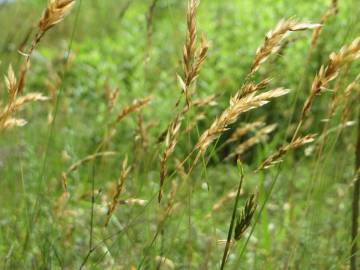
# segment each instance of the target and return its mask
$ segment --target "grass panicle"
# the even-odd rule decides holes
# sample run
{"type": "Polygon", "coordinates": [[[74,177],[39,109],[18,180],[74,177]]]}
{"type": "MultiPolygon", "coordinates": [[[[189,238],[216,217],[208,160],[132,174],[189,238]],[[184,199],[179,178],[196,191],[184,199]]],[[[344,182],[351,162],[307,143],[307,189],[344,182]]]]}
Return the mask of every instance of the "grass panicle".
{"type": "Polygon", "coordinates": [[[109,203],[107,214],[105,221],[105,227],[108,226],[110,220],[116,208],[119,203],[119,198],[123,190],[125,182],[131,170],[131,166],[128,165],[128,157],[126,156],[124,160],[123,160],[121,173],[119,178],[117,182],[116,189],[113,196],[111,203],[109,203]]]}

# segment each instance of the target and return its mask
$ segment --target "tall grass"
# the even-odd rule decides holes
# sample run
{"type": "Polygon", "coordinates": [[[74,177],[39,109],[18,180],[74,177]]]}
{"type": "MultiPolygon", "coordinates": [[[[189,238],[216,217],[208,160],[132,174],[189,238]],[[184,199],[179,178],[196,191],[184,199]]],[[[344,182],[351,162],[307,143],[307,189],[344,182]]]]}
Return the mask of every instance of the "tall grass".
{"type": "MultiPolygon", "coordinates": [[[[342,8],[349,11],[353,5],[332,1],[321,17],[315,9],[313,20],[284,16],[288,18],[254,27],[252,17],[243,15],[241,29],[231,17],[231,8],[244,7],[242,2],[226,3],[190,0],[184,2],[153,0],[142,3],[124,2],[122,6],[95,1],[82,7],[85,14],[80,19],[81,2],[70,0],[49,0],[37,24],[35,34],[21,37],[19,54],[6,61],[4,101],[0,103],[0,172],[3,201],[0,236],[0,253],[5,269],[111,269],[118,267],[126,269],[292,269],[298,266],[305,269],[357,268],[359,201],[359,121],[358,116],[360,39],[333,23],[338,20],[350,27],[342,8]],[[83,40],[72,32],[76,48],[72,54],[65,52],[66,64],[53,59],[62,52],[57,40],[66,35],[70,20],[61,28],[65,16],[76,17],[75,26],[84,31],[96,20],[112,17],[102,13],[101,5],[121,15],[111,18],[113,24],[102,33],[83,40]],[[331,30],[346,38],[331,40],[331,30]],[[355,151],[355,174],[351,164],[355,151]],[[21,193],[16,187],[19,180],[22,187],[21,193]],[[352,203],[345,198],[350,196],[353,188],[352,203]],[[71,12],[78,3],[78,13],[71,12]],[[143,29],[132,24],[141,22],[143,29]]],[[[298,3],[296,7],[307,9],[308,3],[298,3]]],[[[257,8],[251,0],[247,8],[257,8]]]]}

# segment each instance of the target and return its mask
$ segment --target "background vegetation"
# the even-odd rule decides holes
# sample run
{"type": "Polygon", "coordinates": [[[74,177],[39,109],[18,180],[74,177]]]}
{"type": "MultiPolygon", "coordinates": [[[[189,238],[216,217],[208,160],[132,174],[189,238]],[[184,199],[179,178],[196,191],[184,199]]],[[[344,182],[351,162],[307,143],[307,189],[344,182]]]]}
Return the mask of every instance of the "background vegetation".
{"type": "MultiPolygon", "coordinates": [[[[16,116],[28,120],[27,125],[1,131],[0,139],[0,261],[4,269],[219,269],[240,175],[235,158],[226,159],[236,146],[257,134],[258,128],[253,129],[238,141],[222,146],[236,128],[260,120],[268,125],[277,124],[276,129],[239,156],[245,176],[238,207],[243,207],[249,195],[257,191],[258,206],[252,224],[239,241],[233,242],[227,264],[227,269],[348,269],[350,257],[352,197],[359,102],[358,86],[347,103],[339,102],[331,119],[328,113],[334,97],[344,95],[344,91],[360,72],[359,62],[347,63],[339,75],[316,100],[300,131],[300,135],[319,134],[314,142],[288,154],[282,163],[267,170],[254,172],[264,159],[291,139],[300,117],[302,105],[309,94],[312,82],[321,66],[326,64],[331,53],[352,42],[360,33],[360,8],[357,0],[339,1],[337,14],[327,18],[315,48],[310,45],[312,31],[297,32],[288,37],[279,51],[268,59],[253,77],[254,82],[271,77],[269,88],[283,87],[292,90],[288,95],[273,100],[270,104],[244,114],[213,144],[189,176],[184,175],[191,164],[191,158],[181,166],[177,166],[193,149],[199,137],[228,106],[229,100],[245,81],[257,49],[263,43],[265,34],[282,19],[293,18],[302,22],[319,23],[330,5],[329,1],[294,1],[243,0],[223,1],[202,0],[197,10],[198,35],[204,34],[210,45],[196,82],[195,100],[215,95],[211,105],[191,108],[183,121],[179,141],[169,161],[163,202],[158,203],[160,157],[165,146],[157,141],[167,128],[177,111],[175,104],[182,94],[176,74],[183,74],[181,62],[186,31],[186,1],[175,0],[77,1],[69,16],[45,35],[33,54],[23,93],[40,92],[50,100],[28,104],[16,112],[16,116]],[[131,168],[117,206],[108,225],[104,226],[108,209],[126,157],[131,168]],[[150,95],[151,102],[112,127],[112,122],[127,105],[150,95]],[[86,162],[68,174],[66,190],[62,175],[71,165],[94,153],[104,139],[109,138],[101,149],[109,154],[86,162]],[[344,126],[341,119],[345,107],[349,114],[344,126]]],[[[48,2],[44,0],[18,1],[0,5],[0,73],[6,75],[10,63],[18,71],[25,57],[18,52],[29,48],[42,12],[48,2]]],[[[1,83],[1,107],[5,106],[8,99],[6,84],[1,83]]]]}

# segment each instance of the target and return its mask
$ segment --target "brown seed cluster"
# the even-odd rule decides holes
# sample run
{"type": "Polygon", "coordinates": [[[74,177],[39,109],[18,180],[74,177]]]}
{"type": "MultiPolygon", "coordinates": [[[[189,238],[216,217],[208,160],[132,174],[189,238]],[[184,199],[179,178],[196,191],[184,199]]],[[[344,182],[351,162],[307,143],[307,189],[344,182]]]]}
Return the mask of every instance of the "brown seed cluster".
{"type": "Polygon", "coordinates": [[[251,74],[255,73],[259,68],[262,63],[266,61],[270,54],[274,53],[280,48],[281,42],[292,32],[318,28],[322,25],[318,24],[300,23],[294,20],[290,19],[291,20],[281,20],[273,30],[269,31],[266,35],[265,40],[262,46],[257,49],[255,57],[251,66],[251,74]]]}
{"type": "Polygon", "coordinates": [[[257,170],[258,171],[262,169],[266,169],[282,161],[282,158],[291,150],[296,149],[305,144],[312,143],[315,139],[315,135],[307,135],[304,137],[300,137],[286,145],[281,147],[278,151],[267,158],[260,166],[257,170]]]}
{"type": "Polygon", "coordinates": [[[311,88],[310,93],[304,104],[302,109],[300,121],[303,121],[309,112],[311,108],[314,99],[318,95],[326,88],[329,82],[333,80],[337,77],[340,70],[344,65],[357,59],[360,57],[360,37],[358,37],[350,44],[341,48],[341,50],[337,53],[332,53],[329,57],[329,61],[327,65],[321,67],[318,73],[313,80],[311,88]]]}
{"type": "Polygon", "coordinates": [[[105,226],[107,226],[119,202],[119,198],[123,190],[125,182],[131,170],[131,166],[128,166],[128,160],[127,156],[126,156],[122,164],[122,168],[120,176],[117,182],[116,189],[116,190],[113,196],[111,203],[109,203],[108,210],[105,222],[105,226]]]}

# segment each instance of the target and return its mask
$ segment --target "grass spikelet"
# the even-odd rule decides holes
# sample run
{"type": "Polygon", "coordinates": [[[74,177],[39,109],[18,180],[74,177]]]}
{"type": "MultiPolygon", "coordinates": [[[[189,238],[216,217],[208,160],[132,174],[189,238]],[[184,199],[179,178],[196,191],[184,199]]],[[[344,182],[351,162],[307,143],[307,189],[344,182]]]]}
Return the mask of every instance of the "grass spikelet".
{"type": "Polygon", "coordinates": [[[9,98],[8,102],[4,108],[0,113],[0,129],[7,129],[12,128],[16,126],[19,127],[24,126],[27,122],[22,119],[18,119],[10,118],[13,113],[20,109],[26,104],[30,102],[43,101],[50,99],[44,96],[40,93],[30,93],[24,96],[18,97],[17,84],[17,80],[15,74],[11,65],[10,65],[8,69],[8,73],[5,77],[5,82],[8,92],[9,98]]]}
{"type": "Polygon", "coordinates": [[[122,164],[122,168],[120,176],[118,180],[115,193],[110,204],[109,205],[107,214],[105,222],[105,227],[107,226],[110,220],[112,215],[116,208],[118,204],[120,195],[121,195],[125,182],[129,173],[130,173],[131,167],[132,166],[128,166],[128,160],[127,156],[126,156],[122,164]]]}
{"type": "Polygon", "coordinates": [[[166,177],[167,171],[166,163],[170,156],[173,152],[175,148],[177,142],[176,138],[180,128],[181,124],[181,122],[176,119],[172,123],[166,136],[165,143],[165,150],[162,155],[160,159],[160,185],[158,197],[158,201],[160,202],[162,198],[164,182],[166,177]]]}
{"type": "Polygon", "coordinates": [[[10,118],[8,119],[4,122],[3,127],[5,129],[11,129],[15,127],[22,127],[26,125],[27,123],[27,121],[23,119],[10,118]]]}
{"type": "Polygon", "coordinates": [[[70,12],[73,7],[75,3],[75,0],[49,0],[46,8],[43,12],[38,24],[38,31],[33,40],[30,49],[23,55],[26,55],[25,61],[21,67],[19,74],[19,80],[17,86],[17,91],[20,92],[23,90],[25,82],[25,78],[28,70],[30,66],[30,60],[33,52],[47,31],[54,26],[62,21],[66,15],[70,12]]]}
{"type": "MultiPolygon", "coordinates": [[[[166,176],[166,163],[173,152],[176,145],[180,126],[185,114],[190,110],[191,102],[191,98],[190,87],[199,74],[201,64],[205,60],[209,45],[204,36],[202,35],[200,47],[196,48],[197,33],[196,20],[196,10],[200,1],[194,0],[188,0],[187,17],[187,26],[186,41],[183,50],[183,56],[184,78],[178,75],[177,77],[180,85],[185,95],[186,104],[180,112],[176,114],[176,115],[169,126],[166,133],[166,141],[167,139],[165,150],[160,159],[160,187],[158,199],[160,203],[162,196],[164,180],[166,176]]],[[[159,140],[160,141],[165,137],[162,135],[159,140]]],[[[175,104],[178,105],[181,99],[175,104]]]]}
{"type": "Polygon", "coordinates": [[[342,47],[338,53],[332,53],[329,58],[328,66],[322,66],[312,82],[310,93],[303,106],[301,114],[300,122],[302,122],[310,111],[314,98],[322,92],[326,87],[328,83],[336,78],[341,68],[347,63],[354,61],[360,57],[360,37],[358,37],[349,45],[342,47]]]}
{"type": "Polygon", "coordinates": [[[300,31],[319,28],[320,24],[300,23],[292,19],[287,20],[281,20],[273,30],[269,31],[266,35],[264,43],[257,49],[256,54],[251,66],[251,74],[254,74],[259,68],[262,63],[266,61],[269,56],[277,51],[280,47],[281,43],[287,36],[290,32],[300,31]]]}
{"type": "Polygon", "coordinates": [[[237,241],[241,239],[245,232],[249,227],[251,225],[251,221],[256,210],[257,206],[257,195],[255,194],[251,194],[249,198],[247,199],[244,207],[241,212],[241,215],[238,217],[234,231],[234,239],[237,241]]]}
{"type": "Polygon", "coordinates": [[[118,123],[123,119],[129,114],[140,110],[143,107],[149,104],[152,99],[152,97],[151,96],[141,99],[134,100],[132,104],[127,106],[118,114],[116,118],[116,122],[118,123]]]}
{"type": "Polygon", "coordinates": [[[244,97],[242,97],[241,93],[237,93],[230,101],[230,105],[213,123],[200,137],[194,149],[199,149],[199,154],[204,154],[209,145],[216,139],[226,130],[229,125],[233,123],[238,119],[239,115],[243,113],[262,106],[268,103],[270,99],[282,96],[290,92],[289,90],[282,88],[279,88],[272,90],[256,95],[256,91],[254,91],[250,94],[244,97]]]}
{"type": "Polygon", "coordinates": [[[5,83],[8,91],[8,93],[11,97],[16,91],[17,81],[12,65],[9,65],[8,69],[7,74],[4,79],[5,79],[5,83]]]}
{"type": "Polygon", "coordinates": [[[306,135],[305,137],[301,137],[296,139],[290,143],[286,145],[281,147],[278,151],[267,158],[259,167],[256,171],[263,170],[261,169],[266,169],[278,163],[282,162],[282,158],[291,150],[298,148],[303,145],[306,144],[310,143],[314,141],[316,135],[312,134],[314,135],[306,135]]]}
{"type": "Polygon", "coordinates": [[[196,15],[196,11],[200,1],[194,0],[188,0],[187,13],[187,22],[186,39],[185,44],[183,50],[183,67],[184,77],[178,76],[178,80],[185,95],[187,107],[185,108],[189,109],[191,96],[190,95],[190,87],[193,81],[195,80],[199,73],[201,65],[205,59],[209,46],[207,41],[203,35],[201,38],[201,43],[198,49],[197,46],[197,36],[196,15]]]}
{"type": "Polygon", "coordinates": [[[15,100],[11,106],[12,111],[13,110],[17,110],[19,109],[28,103],[33,102],[41,101],[45,101],[49,100],[49,97],[47,97],[42,94],[37,92],[32,92],[34,93],[29,93],[23,96],[19,97],[15,100]]]}
{"type": "Polygon", "coordinates": [[[43,13],[38,25],[40,30],[43,32],[45,32],[63,20],[66,15],[70,12],[74,5],[75,4],[75,0],[49,0],[47,7],[43,13]]]}

